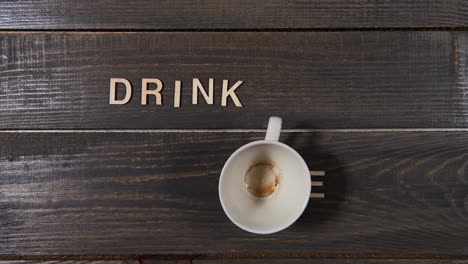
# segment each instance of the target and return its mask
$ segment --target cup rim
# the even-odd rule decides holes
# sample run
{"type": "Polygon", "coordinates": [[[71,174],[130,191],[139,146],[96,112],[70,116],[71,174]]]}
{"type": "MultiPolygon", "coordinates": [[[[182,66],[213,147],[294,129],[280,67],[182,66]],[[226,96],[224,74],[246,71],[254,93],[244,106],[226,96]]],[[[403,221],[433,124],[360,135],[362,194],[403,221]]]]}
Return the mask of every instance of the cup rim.
{"type": "Polygon", "coordinates": [[[242,151],[250,147],[257,145],[263,144],[276,145],[288,150],[290,152],[298,159],[303,166],[303,169],[309,173],[309,169],[306,163],[300,154],[295,150],[286,144],[278,141],[266,140],[258,140],[246,144],[237,149],[235,152],[233,152],[224,165],[220,175],[218,187],[218,191],[219,199],[225,214],[235,225],[244,230],[252,233],[259,234],[270,234],[278,232],[283,230],[287,228],[297,221],[304,211],[307,206],[310,199],[310,194],[312,189],[311,182],[311,178],[309,177],[309,182],[308,195],[303,204],[300,210],[297,211],[297,215],[292,219],[294,220],[289,221],[284,224],[272,229],[259,231],[248,227],[234,220],[230,215],[227,210],[222,198],[222,193],[221,188],[226,168],[231,161],[242,151]]]}

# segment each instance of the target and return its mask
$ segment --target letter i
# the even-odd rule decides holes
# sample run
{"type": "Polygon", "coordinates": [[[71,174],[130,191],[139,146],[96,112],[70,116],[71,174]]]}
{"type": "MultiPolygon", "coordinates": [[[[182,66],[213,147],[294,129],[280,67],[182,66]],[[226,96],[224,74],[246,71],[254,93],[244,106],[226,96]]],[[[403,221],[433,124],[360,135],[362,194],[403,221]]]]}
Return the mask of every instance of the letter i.
{"type": "Polygon", "coordinates": [[[181,88],[181,82],[180,80],[176,80],[175,83],[174,101],[174,107],[180,107],[181,88]]]}

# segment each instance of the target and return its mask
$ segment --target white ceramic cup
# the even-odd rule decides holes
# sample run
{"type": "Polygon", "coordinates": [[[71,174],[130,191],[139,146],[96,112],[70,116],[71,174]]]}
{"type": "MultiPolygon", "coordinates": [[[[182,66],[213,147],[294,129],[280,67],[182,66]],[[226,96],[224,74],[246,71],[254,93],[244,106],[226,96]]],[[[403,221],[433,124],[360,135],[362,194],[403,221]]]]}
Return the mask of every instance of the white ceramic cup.
{"type": "Polygon", "coordinates": [[[280,134],[282,120],[278,117],[270,117],[265,140],[254,141],[243,146],[237,150],[229,157],[222,170],[219,182],[219,198],[224,211],[230,220],[239,227],[249,232],[260,234],[269,234],[283,230],[295,222],[300,216],[306,207],[310,197],[311,189],[311,179],[309,170],[303,158],[293,149],[285,144],[278,142],[280,134]],[[280,170],[280,179],[277,188],[269,195],[265,197],[254,196],[247,188],[245,181],[246,174],[249,169],[259,163],[266,163],[273,164],[280,170]]]}

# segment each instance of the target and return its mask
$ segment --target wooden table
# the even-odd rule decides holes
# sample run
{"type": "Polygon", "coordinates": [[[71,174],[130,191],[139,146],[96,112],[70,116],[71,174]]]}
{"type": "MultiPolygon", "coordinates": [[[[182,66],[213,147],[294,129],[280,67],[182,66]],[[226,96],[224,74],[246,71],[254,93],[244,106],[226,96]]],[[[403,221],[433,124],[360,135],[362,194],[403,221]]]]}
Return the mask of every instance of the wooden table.
{"type": "MultiPolygon", "coordinates": [[[[468,263],[468,2],[460,0],[436,1],[370,1],[366,0],[268,1],[159,1],[139,0],[114,2],[103,0],[64,1],[54,0],[0,1],[0,263],[60,263],[181,263],[332,263],[397,264],[468,263]],[[267,121],[270,115],[279,115],[284,119],[281,141],[291,145],[303,156],[311,170],[327,171],[325,177],[313,176],[324,183],[324,187],[313,187],[313,193],[324,193],[324,199],[312,199],[300,220],[284,231],[271,235],[255,235],[239,230],[224,214],[218,199],[217,186],[221,168],[231,153],[243,144],[263,137],[267,121]],[[133,92],[130,102],[121,105],[109,104],[111,78],[125,78],[131,83],[133,92]],[[152,94],[142,106],[142,82],[144,78],[161,79],[161,105],[152,94]],[[198,93],[198,104],[193,104],[192,86],[196,77],[207,91],[213,78],[213,104],[208,104],[202,93],[198,93]],[[242,80],[236,92],[243,107],[238,107],[231,96],[222,106],[223,79],[229,87],[242,80]]],[[[117,87],[117,99],[122,100],[124,87],[121,82],[117,87]]]]}

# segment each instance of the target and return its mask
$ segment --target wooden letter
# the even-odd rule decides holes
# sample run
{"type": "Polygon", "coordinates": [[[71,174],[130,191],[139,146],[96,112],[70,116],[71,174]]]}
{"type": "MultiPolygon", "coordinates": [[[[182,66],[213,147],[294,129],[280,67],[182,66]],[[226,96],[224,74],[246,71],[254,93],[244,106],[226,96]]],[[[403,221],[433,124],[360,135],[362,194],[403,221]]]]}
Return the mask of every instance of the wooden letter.
{"type": "Polygon", "coordinates": [[[228,80],[223,80],[222,91],[222,96],[221,105],[223,106],[227,106],[227,98],[230,96],[236,107],[242,107],[242,105],[239,99],[235,93],[235,90],[244,82],[242,81],[238,81],[232,86],[228,90],[228,80]]]}
{"type": "Polygon", "coordinates": [[[147,105],[147,96],[151,94],[155,96],[156,98],[156,104],[161,106],[162,102],[162,97],[161,93],[160,93],[163,88],[163,84],[161,80],[157,79],[151,79],[143,78],[142,81],[142,85],[141,104],[143,105],[147,105]],[[148,90],[148,83],[152,83],[156,84],[156,89],[154,90],[148,90]]]}
{"type": "Polygon", "coordinates": [[[208,105],[209,104],[213,104],[214,102],[213,89],[214,91],[214,79],[212,78],[209,79],[209,90],[208,95],[206,92],[203,86],[198,78],[194,78],[193,80],[192,93],[192,104],[198,104],[198,90],[200,90],[208,105]]]}
{"type": "Polygon", "coordinates": [[[110,87],[109,104],[115,104],[120,105],[128,103],[130,101],[132,94],[132,88],[131,84],[127,79],[121,78],[111,78],[110,81],[110,87]],[[116,100],[116,84],[118,83],[122,83],[125,85],[126,91],[124,99],[120,100],[116,100]]]}
{"type": "Polygon", "coordinates": [[[175,83],[174,101],[174,107],[180,107],[180,103],[181,89],[181,82],[180,80],[176,80],[175,83]]]}

